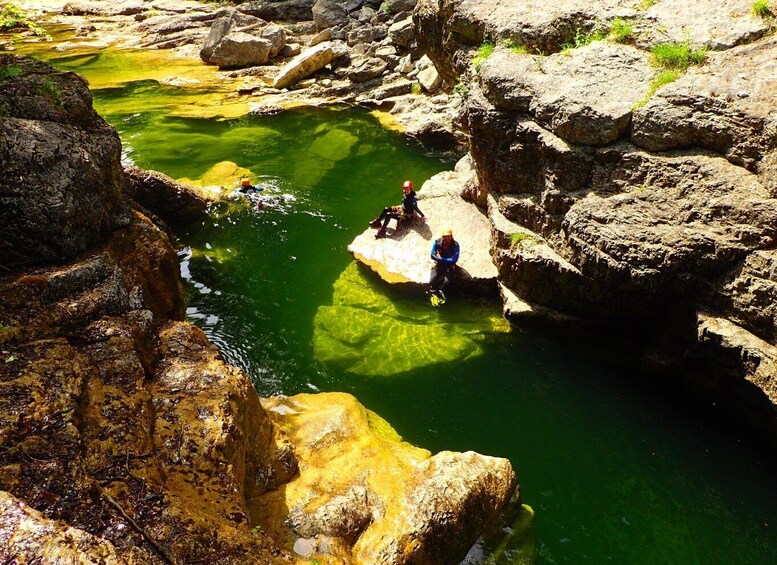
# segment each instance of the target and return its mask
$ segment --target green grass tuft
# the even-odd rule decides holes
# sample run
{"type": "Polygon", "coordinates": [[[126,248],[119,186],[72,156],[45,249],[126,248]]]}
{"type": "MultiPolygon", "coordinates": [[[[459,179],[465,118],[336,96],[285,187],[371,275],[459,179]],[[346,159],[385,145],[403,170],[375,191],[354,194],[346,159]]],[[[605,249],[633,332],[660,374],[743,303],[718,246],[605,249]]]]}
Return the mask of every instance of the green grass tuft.
{"type": "Polygon", "coordinates": [[[17,65],[9,65],[0,67],[0,79],[11,78],[15,77],[20,76],[23,72],[21,67],[17,65]]]}
{"type": "Polygon", "coordinates": [[[702,65],[706,60],[708,51],[706,47],[702,47],[694,49],[690,47],[688,41],[681,43],[661,43],[654,46],[651,50],[654,64],[667,69],[685,70],[692,65],[702,65]]]}
{"type": "Polygon", "coordinates": [[[479,71],[482,64],[494,51],[495,47],[494,43],[486,41],[478,48],[475,56],[473,57],[472,62],[476,71],[479,71]]]}
{"type": "Polygon", "coordinates": [[[643,99],[636,103],[634,109],[637,109],[645,105],[658,89],[665,85],[675,81],[680,75],[682,71],[675,69],[663,69],[656,74],[649,85],[648,91],[643,99]]]}
{"type": "Polygon", "coordinates": [[[529,243],[537,243],[537,239],[533,236],[529,234],[521,232],[518,232],[510,234],[510,240],[511,246],[515,246],[520,244],[525,241],[529,243]]]}
{"type": "Polygon", "coordinates": [[[520,54],[528,54],[529,52],[528,48],[524,45],[517,41],[511,38],[507,38],[509,39],[504,40],[503,45],[505,48],[509,49],[514,52],[520,54]]]}
{"type": "Polygon", "coordinates": [[[642,0],[642,1],[638,3],[635,7],[636,10],[641,11],[645,11],[651,7],[655,4],[655,0],[642,0]]]}
{"type": "Polygon", "coordinates": [[[562,51],[583,47],[596,41],[600,41],[606,39],[608,35],[608,30],[598,27],[590,31],[579,27],[576,31],[572,41],[565,43],[561,46],[562,51]]]}
{"type": "Polygon", "coordinates": [[[416,82],[412,84],[411,89],[411,93],[414,95],[420,95],[422,92],[422,87],[420,83],[416,82]]]}
{"type": "Polygon", "coordinates": [[[769,18],[773,16],[773,12],[768,0],[756,0],[753,4],[751,8],[752,13],[757,16],[764,18],[769,18]]]}
{"type": "Polygon", "coordinates": [[[469,89],[466,83],[460,78],[457,83],[453,89],[455,93],[460,95],[465,101],[469,96],[469,89]]]}
{"type": "Polygon", "coordinates": [[[614,20],[611,24],[608,37],[613,41],[620,43],[624,43],[633,39],[633,30],[631,22],[619,18],[614,20]]]}

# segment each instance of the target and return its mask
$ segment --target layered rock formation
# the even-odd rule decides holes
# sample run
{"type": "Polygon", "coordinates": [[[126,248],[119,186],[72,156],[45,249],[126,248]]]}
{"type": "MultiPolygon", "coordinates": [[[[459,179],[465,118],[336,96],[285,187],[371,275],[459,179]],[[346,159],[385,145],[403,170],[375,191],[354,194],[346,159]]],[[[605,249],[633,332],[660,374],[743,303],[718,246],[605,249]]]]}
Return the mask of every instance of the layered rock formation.
{"type": "MultiPolygon", "coordinates": [[[[120,165],[120,145],[114,131],[93,112],[83,80],[25,58],[0,57],[0,162],[6,174],[2,182],[3,213],[0,300],[0,562],[213,563],[277,563],[323,561],[330,563],[455,563],[483,530],[493,523],[515,493],[515,477],[508,461],[471,454],[432,454],[403,444],[387,424],[346,396],[269,399],[264,408],[245,374],[225,363],[201,330],[183,321],[177,256],[167,236],[124,193],[128,176],[136,196],[143,193],[143,183],[163,183],[167,180],[135,170],[125,174],[120,165]]],[[[169,212],[176,199],[158,201],[157,212],[169,212]]],[[[199,201],[186,199],[192,210],[200,210],[199,201]]]]}
{"type": "Polygon", "coordinates": [[[465,122],[478,181],[477,201],[487,209],[492,225],[492,251],[509,304],[505,309],[517,322],[529,317],[611,323],[644,340],[645,355],[675,378],[735,408],[739,415],[777,439],[777,384],[775,375],[777,278],[773,267],[777,221],[775,174],[777,143],[777,43],[768,32],[775,18],[753,15],[749,1],[643,4],[621,1],[547,3],[504,0],[490,2],[421,0],[414,14],[419,41],[449,84],[459,82],[466,99],[465,122]],[[714,49],[699,57],[705,62],[670,76],[675,81],[659,89],[657,62],[650,50],[656,43],[674,41],[687,51],[705,46],[714,49]],[[615,21],[629,32],[617,40],[606,38],[615,21]],[[494,53],[485,52],[474,62],[479,47],[490,42],[494,53]]]}

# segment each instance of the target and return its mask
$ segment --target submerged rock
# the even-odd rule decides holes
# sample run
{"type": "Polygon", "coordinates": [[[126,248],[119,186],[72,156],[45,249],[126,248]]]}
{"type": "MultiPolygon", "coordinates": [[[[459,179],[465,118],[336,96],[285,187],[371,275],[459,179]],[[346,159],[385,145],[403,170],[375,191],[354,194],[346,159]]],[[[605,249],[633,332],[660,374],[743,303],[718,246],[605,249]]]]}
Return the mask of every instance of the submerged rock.
{"type": "Polygon", "coordinates": [[[430,307],[425,297],[419,296],[413,301],[386,296],[385,290],[358,267],[358,263],[352,263],[342,274],[334,286],[333,304],[319,307],[314,320],[314,347],[317,359],[325,363],[334,365],[356,374],[370,376],[390,376],[431,365],[456,362],[483,354],[480,343],[490,335],[510,332],[510,326],[490,304],[475,305],[471,302],[451,300],[445,307],[445,316],[430,307]]]}

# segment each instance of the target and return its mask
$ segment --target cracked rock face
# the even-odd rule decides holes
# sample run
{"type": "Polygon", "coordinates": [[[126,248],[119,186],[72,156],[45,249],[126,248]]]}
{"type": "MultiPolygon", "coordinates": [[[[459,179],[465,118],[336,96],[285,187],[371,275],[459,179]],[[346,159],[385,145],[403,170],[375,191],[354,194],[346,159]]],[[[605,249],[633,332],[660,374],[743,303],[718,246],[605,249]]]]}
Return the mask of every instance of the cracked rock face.
{"type": "Polygon", "coordinates": [[[55,71],[46,64],[10,55],[0,55],[0,67],[11,70],[0,82],[0,159],[4,164],[0,187],[0,265],[9,266],[50,261],[62,261],[73,257],[114,229],[129,223],[129,209],[120,196],[124,186],[118,134],[91,108],[91,95],[85,82],[72,74],[55,71]]]}
{"type": "Polygon", "coordinates": [[[480,192],[486,194],[492,231],[492,253],[513,314],[562,320],[573,316],[645,329],[663,352],[663,362],[699,391],[737,399],[738,414],[777,439],[777,413],[769,371],[773,363],[777,332],[771,300],[777,288],[771,256],[777,245],[777,90],[777,42],[765,32],[768,22],[751,14],[749,1],[683,3],[671,0],[638,10],[631,1],[563,2],[549,6],[512,0],[435,2],[422,0],[414,14],[419,41],[450,84],[462,78],[469,85],[464,117],[480,192]],[[672,41],[711,47],[704,63],[679,72],[676,80],[655,90],[649,86],[657,74],[649,50],[655,43],[672,41]],[[627,46],[605,39],[559,53],[560,44],[609,25],[617,17],[632,24],[632,38],[627,46]],[[472,58],[484,40],[495,44],[495,52],[474,66],[472,58]],[[526,49],[522,53],[508,47],[507,40],[526,49]]]}

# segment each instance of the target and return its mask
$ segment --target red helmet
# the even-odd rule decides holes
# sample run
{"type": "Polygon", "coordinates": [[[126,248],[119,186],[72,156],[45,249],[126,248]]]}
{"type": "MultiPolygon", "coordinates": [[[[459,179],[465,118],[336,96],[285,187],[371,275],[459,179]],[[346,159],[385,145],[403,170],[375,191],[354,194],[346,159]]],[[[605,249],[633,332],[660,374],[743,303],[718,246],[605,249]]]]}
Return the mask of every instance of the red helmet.
{"type": "Polygon", "coordinates": [[[413,185],[412,181],[408,180],[407,179],[404,183],[402,188],[404,189],[405,188],[413,189],[413,185]]]}

